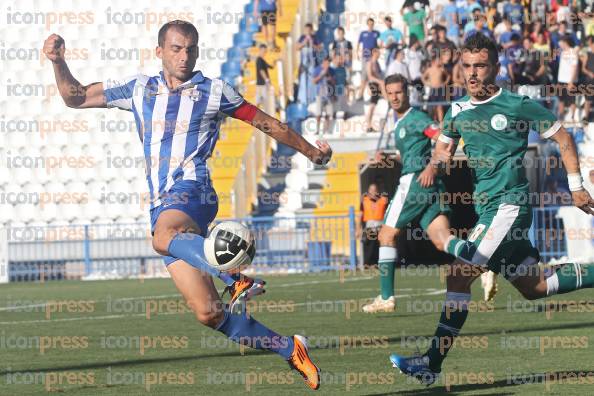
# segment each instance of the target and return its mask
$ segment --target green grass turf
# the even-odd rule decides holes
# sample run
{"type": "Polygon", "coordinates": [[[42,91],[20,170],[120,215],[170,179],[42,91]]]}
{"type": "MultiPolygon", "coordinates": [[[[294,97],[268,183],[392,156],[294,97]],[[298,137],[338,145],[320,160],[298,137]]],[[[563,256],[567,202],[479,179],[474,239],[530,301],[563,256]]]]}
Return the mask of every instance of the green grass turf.
{"type": "MultiPolygon", "coordinates": [[[[319,394],[377,395],[382,394],[440,394],[448,390],[454,395],[569,394],[589,394],[594,388],[594,379],[564,379],[565,384],[544,383],[520,384],[509,380],[510,375],[531,375],[541,373],[573,375],[593,370],[593,302],[581,306],[581,312],[568,312],[570,305],[561,312],[535,312],[534,304],[509,312],[510,305],[524,300],[503,279],[494,306],[476,306],[480,312],[471,312],[462,333],[467,344],[454,347],[444,365],[444,376],[439,384],[426,388],[400,374],[389,365],[388,356],[393,352],[412,354],[416,349],[410,336],[432,336],[439,316],[443,285],[434,269],[431,274],[397,271],[398,313],[370,315],[361,312],[362,300],[377,294],[378,278],[368,275],[347,275],[344,282],[335,274],[268,276],[267,294],[256,299],[261,304],[251,309],[257,319],[283,334],[306,334],[318,346],[310,352],[323,371],[325,380],[319,394]],[[502,348],[504,337],[514,337],[508,347],[502,348]],[[538,336],[547,348],[539,351],[538,336]]],[[[49,300],[70,302],[71,306],[62,305],[62,312],[51,312],[49,322],[43,308],[24,308],[14,311],[0,310],[0,395],[33,395],[51,393],[78,395],[205,395],[230,394],[285,395],[310,393],[301,379],[275,354],[248,350],[241,356],[238,346],[225,343],[225,337],[200,325],[180,302],[173,284],[169,279],[83,282],[73,281],[9,284],[0,286],[0,306],[45,303],[49,300]],[[143,336],[145,341],[167,336],[169,342],[140,350],[134,339],[143,336]],[[147,320],[145,306],[159,301],[168,303],[147,320]],[[121,344],[107,348],[104,339],[111,336],[121,344]],[[34,336],[41,337],[46,346],[42,354],[34,336]],[[125,305],[113,302],[127,297],[125,305]]],[[[548,300],[594,300],[591,289],[548,300]]],[[[476,281],[473,298],[478,302],[483,293],[476,281]]],[[[420,350],[425,351],[425,340],[419,339],[420,350]]]]}

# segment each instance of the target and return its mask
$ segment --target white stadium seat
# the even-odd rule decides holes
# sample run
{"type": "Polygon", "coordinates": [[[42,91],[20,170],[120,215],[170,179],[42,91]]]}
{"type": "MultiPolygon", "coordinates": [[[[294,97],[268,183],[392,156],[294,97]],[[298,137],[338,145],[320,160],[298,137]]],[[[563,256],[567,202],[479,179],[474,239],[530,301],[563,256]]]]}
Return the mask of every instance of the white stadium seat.
{"type": "Polygon", "coordinates": [[[47,223],[57,220],[59,215],[58,206],[56,203],[49,203],[45,205],[44,206],[40,212],[40,219],[47,223]]]}
{"type": "MultiPolygon", "coordinates": [[[[148,190],[143,162],[134,161],[132,166],[110,167],[108,156],[143,157],[143,150],[136,131],[133,117],[130,113],[113,110],[90,110],[80,111],[67,108],[58,93],[48,98],[47,89],[37,95],[28,97],[4,96],[0,98],[0,114],[4,114],[7,121],[17,120],[21,123],[32,122],[22,131],[0,134],[0,155],[3,160],[8,154],[35,162],[35,166],[12,168],[0,167],[0,188],[28,192],[40,190],[52,193],[87,192],[93,199],[85,205],[64,205],[46,204],[43,209],[19,205],[0,211],[0,225],[5,223],[66,225],[84,220],[110,222],[115,219],[130,221],[148,221],[148,209],[132,203],[102,206],[99,200],[108,187],[130,193],[145,194],[148,190]],[[84,166],[73,166],[65,161],[51,168],[47,167],[48,163],[61,158],[79,159],[84,166]],[[71,131],[59,124],[65,121],[85,126],[71,131]],[[102,128],[108,121],[123,129],[118,131],[108,131],[102,128]],[[37,121],[52,122],[50,130],[39,130],[37,121]]],[[[160,60],[152,56],[142,64],[133,56],[115,60],[102,59],[102,50],[112,48],[128,50],[139,48],[153,50],[157,43],[157,24],[148,27],[141,23],[107,23],[106,3],[78,0],[20,0],[11,6],[13,12],[38,12],[91,11],[95,14],[94,23],[54,23],[49,32],[43,23],[24,25],[0,25],[0,34],[5,48],[15,47],[40,49],[44,38],[54,31],[64,37],[68,50],[88,51],[88,56],[78,59],[73,55],[69,62],[70,71],[83,85],[109,78],[123,78],[137,73],[156,74],[160,67],[160,60]]],[[[166,10],[176,13],[191,11],[200,31],[201,47],[226,49],[232,45],[233,36],[239,29],[238,20],[233,23],[207,24],[206,13],[241,13],[248,0],[203,3],[187,0],[181,0],[175,3],[152,3],[141,8],[130,5],[124,9],[124,3],[111,6],[111,14],[126,12],[135,16],[143,11],[160,13],[166,10]]],[[[43,86],[55,88],[53,71],[46,59],[36,59],[29,61],[4,61],[2,73],[4,80],[24,84],[38,84],[43,80],[43,86]]],[[[221,65],[226,59],[199,59],[198,66],[208,77],[219,77],[221,65]]]]}

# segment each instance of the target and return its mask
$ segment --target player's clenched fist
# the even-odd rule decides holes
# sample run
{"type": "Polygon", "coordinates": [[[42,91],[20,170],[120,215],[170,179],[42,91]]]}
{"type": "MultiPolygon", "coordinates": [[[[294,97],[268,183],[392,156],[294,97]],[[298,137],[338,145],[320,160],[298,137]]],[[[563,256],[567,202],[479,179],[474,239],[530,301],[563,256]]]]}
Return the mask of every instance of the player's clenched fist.
{"type": "Polygon", "coordinates": [[[48,59],[53,62],[59,62],[64,60],[65,48],[65,44],[64,39],[60,36],[56,34],[52,34],[45,40],[43,48],[43,52],[48,59]]]}

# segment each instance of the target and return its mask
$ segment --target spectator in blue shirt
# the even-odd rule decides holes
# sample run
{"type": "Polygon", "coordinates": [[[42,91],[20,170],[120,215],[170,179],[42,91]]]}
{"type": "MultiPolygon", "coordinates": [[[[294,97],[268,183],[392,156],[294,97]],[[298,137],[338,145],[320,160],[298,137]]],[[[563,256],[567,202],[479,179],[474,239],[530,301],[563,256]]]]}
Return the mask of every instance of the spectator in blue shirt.
{"type": "Polygon", "coordinates": [[[320,44],[315,37],[313,30],[313,25],[310,23],[306,24],[304,29],[304,33],[299,39],[297,44],[297,48],[300,52],[300,65],[307,68],[315,66],[315,55],[316,51],[320,49],[320,44]]]}
{"type": "Polygon", "coordinates": [[[386,66],[391,62],[393,53],[397,47],[399,47],[402,42],[403,34],[399,29],[392,27],[392,20],[390,16],[386,16],[384,20],[386,25],[386,29],[380,34],[379,39],[381,46],[381,48],[387,50],[386,62],[386,66]]]}
{"type": "Polygon", "coordinates": [[[356,56],[360,56],[362,71],[361,85],[358,97],[362,98],[368,79],[366,70],[367,63],[370,60],[373,49],[378,48],[378,41],[380,34],[374,27],[375,22],[373,18],[369,18],[367,21],[367,25],[368,29],[360,33],[359,39],[357,45],[356,52],[356,56]],[[361,54],[360,52],[361,46],[362,48],[361,54]]]}
{"type": "Polygon", "coordinates": [[[341,111],[345,111],[346,107],[346,100],[348,96],[348,72],[345,66],[344,62],[344,58],[338,54],[334,54],[332,65],[331,63],[332,74],[334,78],[335,96],[335,104],[336,102],[335,112],[341,111]]]}
{"type": "Polygon", "coordinates": [[[467,34],[467,33],[475,28],[475,21],[479,18],[481,14],[480,10],[476,9],[475,9],[467,23],[464,25],[463,32],[465,38],[467,34]]]}
{"type": "Polygon", "coordinates": [[[464,38],[465,40],[469,37],[478,32],[480,32],[486,36],[492,39],[494,39],[493,34],[490,29],[486,26],[486,19],[483,15],[479,14],[478,16],[475,16],[474,25],[473,29],[472,29],[465,33],[465,37],[464,38]]]}
{"type": "Polygon", "coordinates": [[[470,18],[471,19],[467,13],[467,7],[468,5],[466,0],[456,0],[456,4],[458,11],[458,18],[459,22],[462,27],[466,25],[470,18]]]}
{"type": "Polygon", "coordinates": [[[458,21],[458,9],[456,5],[455,0],[449,0],[448,4],[444,8],[441,15],[445,21],[445,25],[447,29],[446,36],[447,38],[457,45],[459,44],[460,37],[460,27],[458,21]]]}
{"type": "Polygon", "coordinates": [[[506,55],[505,51],[499,50],[499,59],[500,68],[498,73],[496,77],[496,83],[500,86],[506,88],[510,88],[511,84],[511,78],[510,74],[511,71],[509,58],[506,55]]]}
{"type": "Polygon", "coordinates": [[[524,13],[524,9],[522,5],[518,3],[518,0],[510,0],[512,1],[504,6],[504,18],[511,21],[512,25],[517,25],[521,31],[524,25],[523,21],[524,13]]]}
{"type": "Polygon", "coordinates": [[[521,42],[521,37],[519,33],[515,32],[512,33],[509,46],[503,50],[508,61],[508,66],[509,76],[513,87],[518,81],[521,81],[521,74],[520,63],[522,58],[525,54],[525,52],[521,42]]]}
{"type": "Polygon", "coordinates": [[[299,100],[303,103],[309,104],[313,102],[316,96],[315,91],[315,86],[311,80],[313,71],[317,63],[317,55],[321,47],[314,34],[312,23],[305,24],[304,33],[299,39],[297,43],[297,49],[300,53],[299,78],[299,100]]]}
{"type": "Polygon", "coordinates": [[[466,12],[469,17],[473,17],[472,16],[475,10],[479,10],[480,13],[483,13],[483,8],[481,4],[476,0],[470,0],[466,8],[466,12]]]}
{"type": "Polygon", "coordinates": [[[567,36],[571,37],[572,41],[573,41],[574,45],[579,45],[580,41],[575,33],[569,30],[566,21],[561,21],[558,26],[558,30],[551,33],[551,44],[553,49],[558,49],[560,40],[564,37],[567,36]]]}
{"type": "Polygon", "coordinates": [[[520,36],[520,32],[512,29],[511,21],[508,19],[504,19],[503,22],[505,26],[506,30],[498,36],[498,44],[499,44],[505,49],[511,46],[512,44],[512,36],[515,34],[520,36]]]}
{"type": "Polygon", "coordinates": [[[326,123],[325,124],[325,130],[329,130],[330,123],[334,116],[334,104],[335,84],[334,71],[330,66],[330,59],[327,57],[323,59],[322,64],[316,67],[313,72],[313,82],[316,86],[316,108],[315,113],[317,122],[316,127],[316,134],[318,134],[320,130],[320,123],[322,114],[325,114],[326,123]]]}

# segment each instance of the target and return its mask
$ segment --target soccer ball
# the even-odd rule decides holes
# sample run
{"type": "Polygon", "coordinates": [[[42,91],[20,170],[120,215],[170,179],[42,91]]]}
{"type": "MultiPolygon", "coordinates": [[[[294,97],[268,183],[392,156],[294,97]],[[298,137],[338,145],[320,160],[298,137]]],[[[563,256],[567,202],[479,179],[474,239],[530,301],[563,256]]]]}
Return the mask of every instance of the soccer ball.
{"type": "Polygon", "coordinates": [[[230,272],[237,272],[250,265],[255,255],[255,240],[253,234],[247,227],[240,223],[232,221],[225,221],[215,226],[205,240],[204,247],[205,255],[210,265],[221,271],[230,272]]]}

